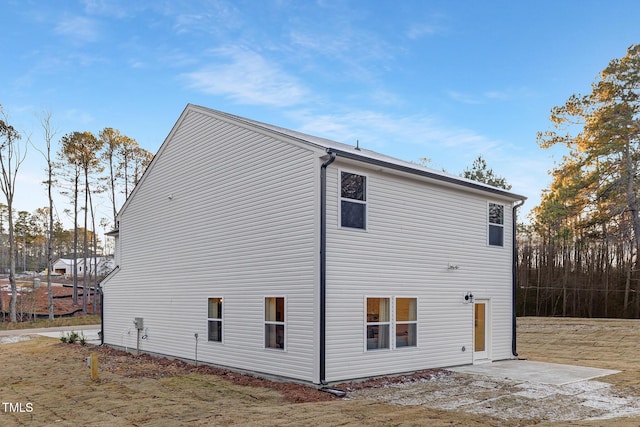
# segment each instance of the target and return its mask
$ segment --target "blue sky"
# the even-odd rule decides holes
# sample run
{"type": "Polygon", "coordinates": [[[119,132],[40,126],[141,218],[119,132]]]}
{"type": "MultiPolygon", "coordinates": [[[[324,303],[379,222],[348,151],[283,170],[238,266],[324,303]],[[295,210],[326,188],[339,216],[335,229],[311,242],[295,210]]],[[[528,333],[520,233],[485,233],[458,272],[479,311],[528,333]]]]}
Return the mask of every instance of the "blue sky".
{"type": "MultiPolygon", "coordinates": [[[[409,161],[431,158],[431,167],[459,175],[479,155],[514,187],[512,191],[528,197],[525,213],[539,202],[540,193],[550,182],[548,172],[563,154],[561,149],[543,150],[536,145],[536,132],[549,129],[549,109],[562,104],[572,93],[588,93],[598,74],[612,58],[623,57],[629,45],[640,42],[640,2],[633,0],[440,1],[422,0],[358,0],[142,1],[96,0],[76,1],[4,0],[0,8],[0,25],[4,38],[0,76],[0,102],[12,125],[30,137],[34,146],[44,146],[38,114],[49,110],[58,139],[69,131],[97,131],[110,126],[137,140],[141,146],[155,153],[188,102],[351,144],[358,140],[361,146],[409,161]]],[[[29,211],[47,205],[43,156],[31,148],[17,184],[16,209],[29,211]]],[[[56,200],[58,213],[67,224],[63,197],[56,200]]],[[[107,202],[103,203],[104,216],[110,215],[107,202]]]]}

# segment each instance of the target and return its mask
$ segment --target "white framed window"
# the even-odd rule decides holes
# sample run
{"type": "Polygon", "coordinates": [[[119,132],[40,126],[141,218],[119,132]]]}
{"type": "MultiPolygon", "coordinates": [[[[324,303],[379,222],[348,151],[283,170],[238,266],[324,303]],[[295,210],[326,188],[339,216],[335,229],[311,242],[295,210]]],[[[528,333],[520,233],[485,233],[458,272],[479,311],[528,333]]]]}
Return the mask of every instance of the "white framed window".
{"type": "Polygon", "coordinates": [[[366,300],[366,350],[390,349],[390,332],[391,328],[390,309],[390,298],[378,297],[368,297],[366,300]]]}
{"type": "Polygon", "coordinates": [[[265,328],[264,330],[265,348],[285,350],[286,324],[286,301],[284,297],[265,297],[265,313],[264,320],[265,328]]]}
{"type": "Polygon", "coordinates": [[[214,297],[212,298],[208,298],[208,341],[222,342],[223,334],[223,297],[214,297]]]}
{"type": "Polygon", "coordinates": [[[395,344],[396,348],[407,347],[417,347],[417,298],[411,298],[399,297],[395,299],[395,344]]]}
{"type": "Polygon", "coordinates": [[[412,347],[417,347],[417,298],[407,297],[366,297],[366,328],[365,346],[367,351],[386,349],[396,349],[412,347]]]}
{"type": "Polygon", "coordinates": [[[360,229],[365,230],[367,221],[367,176],[344,171],[340,171],[340,225],[344,228],[360,229]]]}
{"type": "Polygon", "coordinates": [[[489,246],[495,246],[504,247],[504,211],[505,207],[503,204],[493,203],[488,203],[488,242],[489,246]]]}

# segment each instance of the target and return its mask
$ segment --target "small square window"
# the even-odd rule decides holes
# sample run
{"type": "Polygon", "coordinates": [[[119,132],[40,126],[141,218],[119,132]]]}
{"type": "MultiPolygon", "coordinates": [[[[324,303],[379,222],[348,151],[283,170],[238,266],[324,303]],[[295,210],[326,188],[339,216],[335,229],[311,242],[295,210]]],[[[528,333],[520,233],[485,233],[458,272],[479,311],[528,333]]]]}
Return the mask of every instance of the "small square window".
{"type": "Polygon", "coordinates": [[[344,198],[362,201],[366,201],[366,177],[364,176],[346,172],[341,172],[341,197],[344,198]]]}
{"type": "Polygon", "coordinates": [[[342,227],[365,229],[365,223],[366,205],[362,204],[345,201],[343,200],[341,203],[341,223],[342,227]]]}

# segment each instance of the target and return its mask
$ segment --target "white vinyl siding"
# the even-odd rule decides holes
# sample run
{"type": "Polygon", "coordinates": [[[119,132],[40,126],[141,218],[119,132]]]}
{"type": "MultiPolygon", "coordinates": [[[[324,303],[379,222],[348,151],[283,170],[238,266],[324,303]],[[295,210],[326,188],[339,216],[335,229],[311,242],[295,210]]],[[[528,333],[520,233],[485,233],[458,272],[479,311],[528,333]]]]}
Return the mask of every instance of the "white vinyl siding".
{"type": "Polygon", "coordinates": [[[135,331],[131,330],[133,317],[143,317],[148,337],[140,343],[144,351],[191,359],[195,357],[196,333],[207,341],[207,305],[203,302],[213,295],[224,295],[224,346],[214,342],[198,346],[198,360],[212,364],[309,381],[317,381],[317,310],[319,202],[319,153],[309,148],[193,108],[188,108],[170,134],[138,187],[120,214],[120,271],[105,284],[105,343],[130,348],[136,346],[135,331]],[[287,352],[266,351],[264,343],[264,296],[287,294],[287,352]]]}
{"type": "MultiPolygon", "coordinates": [[[[339,157],[334,166],[328,169],[328,188],[338,188],[338,172],[342,169],[367,175],[368,220],[366,233],[353,233],[336,226],[327,228],[327,382],[345,379],[472,363],[473,305],[464,302],[464,295],[471,291],[476,298],[491,298],[492,331],[491,356],[494,360],[509,358],[511,349],[511,264],[510,251],[495,251],[487,246],[487,196],[444,186],[390,172],[342,164],[339,157]],[[417,298],[417,347],[405,347],[400,351],[365,351],[366,324],[362,314],[365,310],[366,295],[386,295],[397,298],[417,298]],[[449,265],[458,265],[458,270],[448,269],[449,265]]],[[[327,197],[327,224],[338,224],[339,195],[335,193],[327,197]]],[[[504,223],[511,223],[510,202],[504,202],[504,223]]],[[[504,227],[505,247],[511,243],[511,228],[504,227]]]]}

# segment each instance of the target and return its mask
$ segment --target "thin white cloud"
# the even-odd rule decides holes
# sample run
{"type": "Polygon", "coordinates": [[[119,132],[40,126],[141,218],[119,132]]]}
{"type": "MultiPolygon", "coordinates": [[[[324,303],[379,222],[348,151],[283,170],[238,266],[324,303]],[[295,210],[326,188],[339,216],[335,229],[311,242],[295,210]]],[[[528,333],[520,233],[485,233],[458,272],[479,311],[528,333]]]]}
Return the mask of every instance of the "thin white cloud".
{"type": "Polygon", "coordinates": [[[95,21],[85,17],[77,16],[67,18],[63,19],[55,26],[54,30],[57,34],[71,38],[73,42],[80,44],[97,41],[99,37],[99,33],[97,25],[95,21]]]}
{"type": "Polygon", "coordinates": [[[350,41],[345,37],[336,37],[331,34],[313,34],[308,31],[291,31],[289,35],[291,45],[294,46],[304,52],[311,52],[325,56],[339,56],[343,55],[350,50],[352,50],[356,47],[348,42],[350,41]]]}
{"type": "Polygon", "coordinates": [[[130,59],[128,62],[130,67],[136,69],[146,68],[147,65],[145,61],[137,59],[130,59]]]}
{"type": "Polygon", "coordinates": [[[209,94],[225,96],[241,104],[257,105],[290,106],[301,103],[308,94],[308,90],[294,77],[290,75],[277,64],[271,62],[256,52],[240,48],[224,48],[213,51],[223,61],[219,63],[205,66],[195,71],[180,75],[186,82],[187,87],[209,94]]]}
{"type": "Polygon", "coordinates": [[[487,99],[506,100],[512,98],[512,94],[506,91],[488,91],[484,93],[484,97],[489,98],[487,99]]]}
{"type": "Polygon", "coordinates": [[[493,90],[489,90],[479,94],[471,94],[452,90],[448,92],[449,97],[454,100],[461,103],[474,105],[477,104],[484,104],[490,101],[507,101],[534,97],[537,95],[532,91],[525,87],[515,89],[493,90]]]}
{"type": "Polygon", "coordinates": [[[348,79],[358,82],[373,82],[378,80],[380,74],[387,72],[389,68],[395,65],[393,59],[403,51],[403,47],[392,43],[377,34],[352,25],[347,18],[338,21],[343,25],[327,28],[299,28],[293,28],[288,34],[291,51],[300,66],[326,75],[328,79],[335,79],[338,74],[341,80],[348,79]]]}
{"type": "Polygon", "coordinates": [[[297,48],[314,55],[320,55],[337,59],[346,63],[350,63],[354,61],[368,61],[389,60],[394,57],[399,47],[386,41],[377,34],[348,26],[340,29],[338,34],[327,32],[313,32],[307,29],[289,32],[290,43],[297,48]]]}
{"type": "Polygon", "coordinates": [[[104,57],[92,55],[81,53],[71,53],[66,59],[66,63],[69,64],[80,65],[84,67],[89,67],[98,64],[103,64],[108,62],[108,59],[104,57]]]}
{"type": "Polygon", "coordinates": [[[313,134],[319,134],[338,141],[350,144],[358,140],[363,144],[374,150],[380,150],[398,143],[409,143],[426,147],[453,148],[463,148],[468,151],[478,151],[487,150],[497,145],[497,143],[471,130],[443,124],[436,118],[426,115],[417,115],[398,117],[373,111],[357,110],[339,114],[327,115],[318,115],[308,112],[301,112],[297,118],[303,123],[301,131],[313,134]]]}
{"type": "Polygon", "coordinates": [[[242,26],[243,17],[236,7],[233,2],[222,0],[210,0],[206,2],[167,2],[161,3],[158,7],[163,15],[169,16],[174,20],[173,27],[174,31],[178,34],[184,34],[200,32],[215,34],[223,34],[228,30],[237,29],[242,26]]]}
{"type": "Polygon", "coordinates": [[[158,49],[159,52],[157,56],[157,60],[165,67],[175,68],[179,68],[192,66],[196,66],[198,63],[198,59],[197,57],[186,52],[184,52],[177,48],[166,50],[164,46],[158,49]]]}
{"type": "Polygon", "coordinates": [[[424,18],[419,22],[415,22],[408,27],[404,33],[407,38],[411,40],[416,40],[440,34],[443,34],[447,32],[447,16],[442,14],[437,13],[424,18]]]}
{"type": "Polygon", "coordinates": [[[406,31],[406,35],[409,39],[414,40],[422,38],[427,36],[431,36],[440,32],[441,30],[440,26],[424,23],[419,24],[414,24],[406,31]]]}
{"type": "Polygon", "coordinates": [[[128,16],[128,12],[126,8],[118,1],[106,0],[82,0],[85,6],[85,10],[88,14],[106,16],[112,16],[118,18],[123,18],[128,16]]]}
{"type": "Polygon", "coordinates": [[[388,90],[381,88],[376,89],[372,89],[368,95],[369,99],[376,105],[387,106],[402,106],[406,104],[405,100],[399,95],[395,93],[388,90]]]}
{"type": "Polygon", "coordinates": [[[460,92],[456,91],[449,91],[448,93],[449,97],[456,101],[464,104],[468,104],[475,105],[484,103],[481,99],[470,94],[460,92]]]}
{"type": "Polygon", "coordinates": [[[94,122],[94,117],[88,112],[75,109],[67,109],[69,110],[64,110],[58,115],[61,121],[72,123],[78,123],[83,125],[87,125],[94,122]]]}

